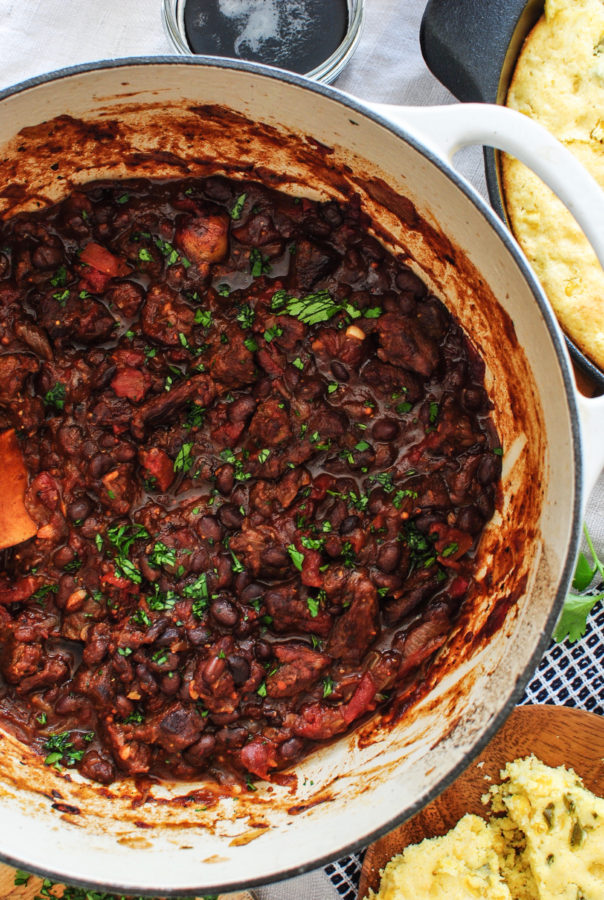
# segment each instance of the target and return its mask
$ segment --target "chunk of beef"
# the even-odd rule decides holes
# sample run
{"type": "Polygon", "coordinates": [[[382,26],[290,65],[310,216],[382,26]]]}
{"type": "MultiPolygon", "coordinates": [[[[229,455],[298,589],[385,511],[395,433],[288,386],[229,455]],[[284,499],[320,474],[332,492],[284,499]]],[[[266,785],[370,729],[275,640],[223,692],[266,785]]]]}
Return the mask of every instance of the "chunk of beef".
{"type": "Polygon", "coordinates": [[[303,691],[308,690],[331,664],[331,659],[327,654],[311,649],[307,644],[297,641],[292,641],[287,643],[273,644],[273,652],[278,664],[277,670],[266,678],[267,695],[274,698],[294,696],[303,691]]]}
{"type": "Polygon", "coordinates": [[[154,284],[147,293],[141,316],[141,326],[145,335],[158,342],[173,347],[180,346],[182,334],[188,340],[191,336],[194,323],[195,313],[193,309],[181,299],[179,294],[165,284],[154,284]]]}
{"type": "Polygon", "coordinates": [[[379,607],[376,589],[372,581],[359,572],[353,572],[348,579],[345,590],[346,601],[348,605],[345,612],[336,620],[329,639],[327,650],[335,658],[347,662],[359,662],[377,635],[379,626],[379,607]]]}

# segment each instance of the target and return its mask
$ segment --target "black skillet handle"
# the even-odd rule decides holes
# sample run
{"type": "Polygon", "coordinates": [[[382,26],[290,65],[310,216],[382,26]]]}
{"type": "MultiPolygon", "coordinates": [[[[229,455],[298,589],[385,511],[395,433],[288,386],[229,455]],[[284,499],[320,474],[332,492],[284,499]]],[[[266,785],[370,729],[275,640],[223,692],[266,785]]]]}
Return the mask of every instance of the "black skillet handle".
{"type": "Polygon", "coordinates": [[[499,98],[499,88],[509,55],[510,45],[519,21],[534,4],[525,0],[429,0],[423,16],[420,32],[420,42],[424,60],[434,75],[462,102],[496,102],[499,98]]]}

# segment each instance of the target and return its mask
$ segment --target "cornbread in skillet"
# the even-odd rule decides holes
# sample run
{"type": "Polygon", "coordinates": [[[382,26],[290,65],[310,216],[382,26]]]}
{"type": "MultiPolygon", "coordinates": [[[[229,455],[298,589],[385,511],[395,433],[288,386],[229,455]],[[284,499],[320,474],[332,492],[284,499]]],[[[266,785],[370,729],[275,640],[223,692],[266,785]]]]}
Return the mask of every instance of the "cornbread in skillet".
{"type": "Polygon", "coordinates": [[[482,801],[490,804],[494,815],[487,821],[468,813],[445,835],[407,847],[402,854],[394,857],[383,870],[379,893],[369,895],[374,900],[468,900],[475,897],[491,900],[602,900],[604,896],[604,801],[586,789],[578,775],[564,767],[552,768],[532,756],[508,764],[501,773],[502,783],[492,786],[482,801]]]}
{"type": "MultiPolygon", "coordinates": [[[[544,14],[527,38],[516,67],[506,104],[540,122],[572,152],[604,188],[604,3],[600,0],[546,0],[544,14]]],[[[604,369],[604,273],[593,251],[569,212],[538,177],[515,159],[504,157],[502,166],[506,206],[513,230],[542,283],[565,332],[595,364],[604,369]]]]}

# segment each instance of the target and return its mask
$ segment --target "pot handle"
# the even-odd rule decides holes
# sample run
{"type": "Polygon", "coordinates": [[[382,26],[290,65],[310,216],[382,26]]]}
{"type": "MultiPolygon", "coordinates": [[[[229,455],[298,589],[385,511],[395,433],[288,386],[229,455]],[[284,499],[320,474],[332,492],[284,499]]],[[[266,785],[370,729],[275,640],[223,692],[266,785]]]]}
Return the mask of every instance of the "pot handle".
{"type": "MultiPolygon", "coordinates": [[[[406,107],[367,103],[378,115],[414,134],[438,156],[450,163],[454,154],[464,146],[479,144],[489,146],[509,153],[531,168],[557,195],[579,223],[604,269],[604,193],[597,182],[571,153],[543,127],[526,116],[505,107],[488,104],[459,104],[430,107],[406,107]]],[[[604,398],[588,399],[578,395],[579,409],[582,427],[584,458],[584,497],[588,496],[604,466],[604,398]]]]}
{"type": "Polygon", "coordinates": [[[523,38],[542,10],[533,2],[527,4],[526,0],[467,0],[428,0],[420,27],[420,45],[425,62],[434,75],[462,102],[495,102],[498,98],[502,73],[510,56],[515,57],[519,48],[515,46],[514,36],[519,30],[523,38]]]}

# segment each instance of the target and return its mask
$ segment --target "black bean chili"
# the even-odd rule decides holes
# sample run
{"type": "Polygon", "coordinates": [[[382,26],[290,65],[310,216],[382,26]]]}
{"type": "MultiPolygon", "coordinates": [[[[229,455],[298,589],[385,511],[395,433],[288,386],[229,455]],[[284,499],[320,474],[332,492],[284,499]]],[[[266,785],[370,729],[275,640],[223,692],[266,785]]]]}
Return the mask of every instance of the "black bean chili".
{"type": "Polygon", "coordinates": [[[344,732],[407,684],[424,677],[427,664],[446,640],[471,583],[473,552],[484,524],[492,514],[502,458],[483,382],[484,366],[454,318],[416,275],[372,237],[360,204],[295,199],[257,184],[212,177],[204,180],[100,182],[80,188],[54,207],[0,225],[0,430],[16,428],[30,479],[25,501],[38,536],[5,552],[0,585],[0,718],[2,725],[42,753],[48,765],[71,766],[105,784],[126,773],[243,781],[291,765],[321,742],[344,732]]]}

